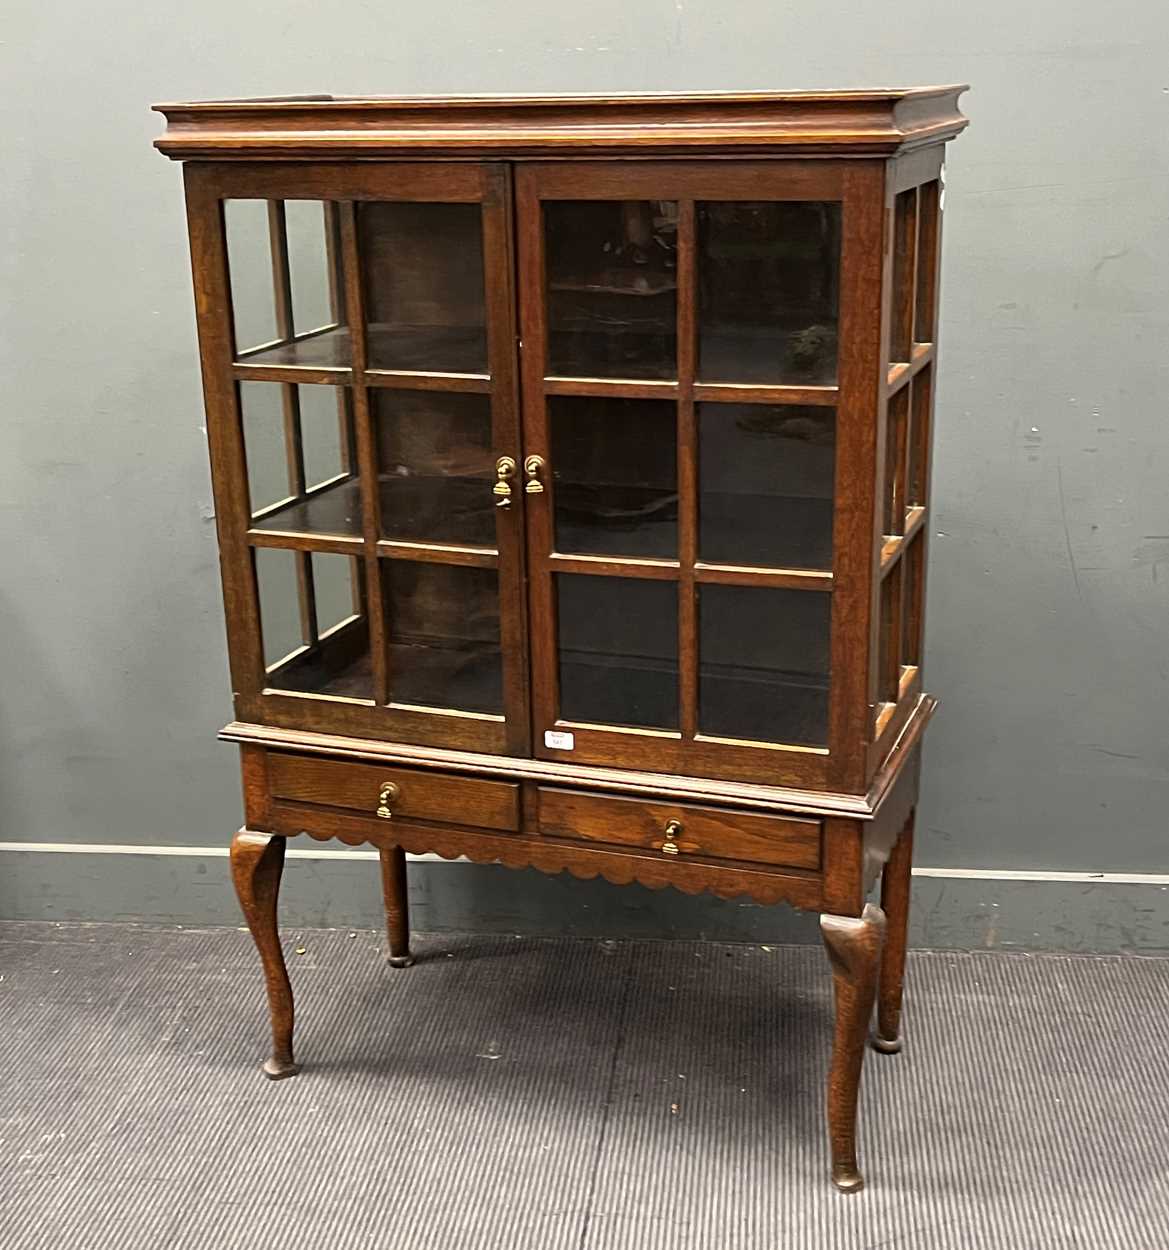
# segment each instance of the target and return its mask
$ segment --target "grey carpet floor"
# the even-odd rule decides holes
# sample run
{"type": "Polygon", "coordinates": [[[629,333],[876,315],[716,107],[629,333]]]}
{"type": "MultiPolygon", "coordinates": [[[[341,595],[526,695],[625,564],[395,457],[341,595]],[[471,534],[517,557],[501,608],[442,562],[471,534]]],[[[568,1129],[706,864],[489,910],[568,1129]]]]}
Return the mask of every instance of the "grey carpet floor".
{"type": "Polygon", "coordinates": [[[0,924],[0,1245],[6,1250],[217,1250],[221,1248],[515,1250],[842,1250],[856,1248],[1169,1249],[1169,959],[933,953],[911,954],[904,1054],[868,1057],[862,1095],[862,1163],[870,1184],[860,1196],[839,1196],[828,1183],[821,1105],[831,1028],[829,975],[819,949],[435,935],[417,940],[418,966],[398,973],[380,963],[377,934],[313,930],[284,934],[298,1003],[299,1078],[270,1084],[258,1072],[267,1038],[259,967],[247,933],[106,925],[0,924]]]}

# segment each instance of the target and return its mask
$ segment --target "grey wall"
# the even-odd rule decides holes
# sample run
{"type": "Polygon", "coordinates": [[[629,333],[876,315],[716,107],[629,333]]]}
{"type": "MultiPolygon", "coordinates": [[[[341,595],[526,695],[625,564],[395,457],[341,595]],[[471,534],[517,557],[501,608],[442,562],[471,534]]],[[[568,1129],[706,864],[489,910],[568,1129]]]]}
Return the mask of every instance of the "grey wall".
{"type": "MultiPolygon", "coordinates": [[[[9,0],[3,42],[3,420],[0,426],[2,689],[0,696],[0,840],[220,845],[240,820],[235,755],[213,737],[230,712],[178,169],[150,149],[161,120],[146,110],[157,99],[310,91],[373,92],[839,87],[969,80],[970,130],[950,147],[927,684],[944,702],[929,739],[918,862],[928,867],[1165,873],[1169,797],[1169,422],[1166,411],[1169,328],[1169,14],[1157,1],[870,5],[759,0],[598,0],[575,6],[522,3],[176,3],[86,5],[9,0]]],[[[52,913],[51,872],[29,869],[0,882],[0,913],[24,914],[34,893],[52,913]]],[[[121,885],[145,871],[142,856],[116,862],[121,885]]],[[[498,876],[479,876],[487,912],[498,876]]]]}

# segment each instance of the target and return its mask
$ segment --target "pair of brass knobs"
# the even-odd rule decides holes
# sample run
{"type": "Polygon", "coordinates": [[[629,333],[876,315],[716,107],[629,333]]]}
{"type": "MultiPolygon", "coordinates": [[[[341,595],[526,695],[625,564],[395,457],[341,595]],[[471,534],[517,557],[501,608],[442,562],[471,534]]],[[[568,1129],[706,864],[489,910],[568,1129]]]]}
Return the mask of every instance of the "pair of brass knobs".
{"type": "MultiPolygon", "coordinates": [[[[517,473],[517,463],[513,457],[503,456],[497,460],[496,467],[497,480],[493,488],[496,506],[502,508],[510,507],[514,490],[511,484],[517,473]]],[[[529,455],[524,461],[524,472],[527,479],[524,488],[526,494],[541,494],[546,490],[540,477],[545,461],[540,455],[529,455]]]]}

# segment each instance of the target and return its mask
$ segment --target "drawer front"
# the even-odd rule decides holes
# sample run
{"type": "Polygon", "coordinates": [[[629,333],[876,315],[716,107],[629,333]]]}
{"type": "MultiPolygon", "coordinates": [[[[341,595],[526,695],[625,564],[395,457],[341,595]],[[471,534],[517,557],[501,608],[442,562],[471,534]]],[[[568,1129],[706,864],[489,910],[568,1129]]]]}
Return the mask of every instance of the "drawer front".
{"type": "Polygon", "coordinates": [[[626,799],[541,787],[538,792],[538,821],[542,834],[651,849],[682,857],[693,855],[809,870],[820,869],[821,826],[819,821],[658,801],[626,799]]]}
{"type": "Polygon", "coordinates": [[[388,816],[517,832],[520,819],[519,784],[418,770],[274,753],[269,754],[270,789],[275,799],[337,807],[372,816],[388,811],[388,816]]]}

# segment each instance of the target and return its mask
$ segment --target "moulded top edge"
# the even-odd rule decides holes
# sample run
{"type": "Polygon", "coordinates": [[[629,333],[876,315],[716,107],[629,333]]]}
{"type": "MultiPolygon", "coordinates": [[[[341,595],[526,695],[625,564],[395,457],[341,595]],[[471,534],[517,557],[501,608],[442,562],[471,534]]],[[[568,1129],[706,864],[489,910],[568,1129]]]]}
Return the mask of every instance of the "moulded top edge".
{"type": "Polygon", "coordinates": [[[902,88],[773,91],[765,90],[735,91],[590,93],[495,93],[368,95],[300,94],[280,96],[165,102],[152,105],[153,110],[165,113],[173,110],[241,108],[265,111],[287,106],[312,106],[399,108],[434,105],[450,107],[490,105],[513,105],[519,107],[580,104],[607,106],[643,103],[682,103],[851,102],[894,102],[910,98],[923,98],[957,94],[969,89],[969,84],[942,84],[902,88]]]}
{"type": "Polygon", "coordinates": [[[682,93],[356,97],[313,95],[155,105],[169,124],[155,146],[178,159],[369,159],[448,155],[508,158],[804,153],[879,156],[955,137],[967,124],[956,103],[964,85],[864,91],[812,92],[682,93]]]}

